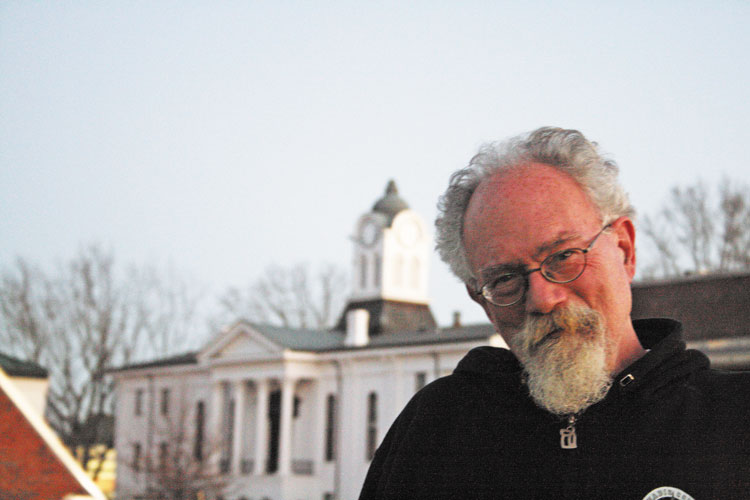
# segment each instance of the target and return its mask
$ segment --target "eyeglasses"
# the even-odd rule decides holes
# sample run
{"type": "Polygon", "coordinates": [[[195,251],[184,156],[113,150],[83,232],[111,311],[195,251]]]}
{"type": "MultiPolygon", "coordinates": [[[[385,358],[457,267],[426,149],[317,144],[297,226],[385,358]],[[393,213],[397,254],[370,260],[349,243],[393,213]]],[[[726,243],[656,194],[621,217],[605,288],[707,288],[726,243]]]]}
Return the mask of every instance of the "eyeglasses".
{"type": "Polygon", "coordinates": [[[587,255],[601,234],[610,227],[611,223],[604,226],[585,249],[577,248],[571,248],[556,252],[546,257],[538,268],[516,272],[505,273],[492,278],[489,282],[482,286],[479,292],[486,300],[495,305],[503,307],[513,305],[522,300],[528,287],[528,277],[531,273],[539,271],[544,278],[553,283],[562,284],[571,282],[579,278],[584,271],[587,263],[587,255]]]}

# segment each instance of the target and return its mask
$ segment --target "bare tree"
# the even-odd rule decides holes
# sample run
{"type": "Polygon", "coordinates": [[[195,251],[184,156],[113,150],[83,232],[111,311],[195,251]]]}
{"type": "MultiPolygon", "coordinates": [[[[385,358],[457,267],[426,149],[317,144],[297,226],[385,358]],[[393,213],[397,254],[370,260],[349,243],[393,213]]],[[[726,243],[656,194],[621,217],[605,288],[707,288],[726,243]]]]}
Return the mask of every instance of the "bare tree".
{"type": "Polygon", "coordinates": [[[344,272],[332,264],[321,265],[313,272],[307,264],[298,264],[291,267],[269,266],[262,275],[245,289],[230,288],[220,297],[221,315],[214,323],[226,323],[241,317],[253,321],[297,328],[327,328],[333,325],[346,297],[346,281],[344,272]]]}
{"type": "Polygon", "coordinates": [[[717,189],[718,197],[713,197],[708,187],[702,181],[687,187],[674,187],[667,201],[655,216],[644,216],[642,228],[650,243],[654,245],[655,255],[643,269],[643,273],[650,277],[750,269],[750,190],[747,185],[724,179],[717,189]]]}
{"type": "Polygon", "coordinates": [[[91,448],[101,436],[100,424],[109,421],[105,417],[112,414],[113,383],[105,370],[148,356],[159,356],[184,347],[180,345],[188,331],[175,324],[176,319],[184,321],[189,318],[197,298],[175,281],[161,281],[156,271],[150,268],[133,268],[119,274],[112,253],[103,251],[97,246],[89,246],[54,273],[47,273],[19,258],[14,267],[3,270],[0,280],[0,341],[7,349],[47,368],[50,374],[46,419],[73,451],[84,448],[80,454],[85,469],[91,456],[91,448]]]}
{"type": "Polygon", "coordinates": [[[228,479],[219,469],[217,459],[221,454],[224,445],[217,437],[201,433],[197,437],[194,423],[197,416],[189,407],[186,387],[183,386],[179,394],[177,411],[159,421],[155,429],[154,445],[152,449],[141,449],[137,452],[132,452],[120,462],[142,478],[141,491],[119,492],[126,498],[136,498],[144,500],[188,500],[216,498],[227,493],[228,479]]]}

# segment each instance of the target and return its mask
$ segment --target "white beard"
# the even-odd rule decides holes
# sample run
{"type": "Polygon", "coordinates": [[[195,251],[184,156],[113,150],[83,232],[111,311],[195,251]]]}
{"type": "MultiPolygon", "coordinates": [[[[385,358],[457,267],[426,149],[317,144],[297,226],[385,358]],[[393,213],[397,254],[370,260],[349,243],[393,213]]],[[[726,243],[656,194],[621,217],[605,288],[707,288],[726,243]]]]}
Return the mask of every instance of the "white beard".
{"type": "Polygon", "coordinates": [[[570,305],[541,317],[528,317],[521,330],[511,338],[511,348],[524,367],[525,379],[531,397],[539,406],[556,415],[566,415],[577,414],[604,398],[612,384],[612,378],[607,367],[607,361],[611,350],[607,337],[603,317],[596,311],[583,305],[570,305]],[[557,334],[547,335],[556,330],[557,334]]]}

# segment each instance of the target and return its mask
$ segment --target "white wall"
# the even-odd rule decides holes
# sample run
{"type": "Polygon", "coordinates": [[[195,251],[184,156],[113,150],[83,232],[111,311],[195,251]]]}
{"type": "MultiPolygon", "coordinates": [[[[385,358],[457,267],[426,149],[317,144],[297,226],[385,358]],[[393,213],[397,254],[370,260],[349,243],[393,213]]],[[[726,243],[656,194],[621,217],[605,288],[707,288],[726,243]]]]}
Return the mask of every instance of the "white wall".
{"type": "Polygon", "coordinates": [[[45,412],[47,395],[49,384],[48,379],[44,378],[16,377],[9,377],[15,386],[24,397],[32,406],[36,410],[40,416],[44,416],[45,412]]]}

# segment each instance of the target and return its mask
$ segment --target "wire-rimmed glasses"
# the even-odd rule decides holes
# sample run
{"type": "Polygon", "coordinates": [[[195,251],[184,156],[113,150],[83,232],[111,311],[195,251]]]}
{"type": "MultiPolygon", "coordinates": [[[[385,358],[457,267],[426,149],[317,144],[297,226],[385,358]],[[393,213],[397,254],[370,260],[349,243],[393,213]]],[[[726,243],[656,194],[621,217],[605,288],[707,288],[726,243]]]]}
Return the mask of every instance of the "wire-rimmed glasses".
{"type": "Polygon", "coordinates": [[[479,292],[486,300],[495,305],[503,307],[513,305],[522,300],[528,287],[528,276],[534,272],[539,271],[544,278],[553,283],[562,284],[571,282],[579,278],[586,268],[587,260],[587,255],[601,234],[610,227],[611,223],[604,226],[594,237],[586,248],[570,248],[556,252],[546,257],[538,268],[515,272],[504,273],[494,277],[480,288],[479,292]]]}

